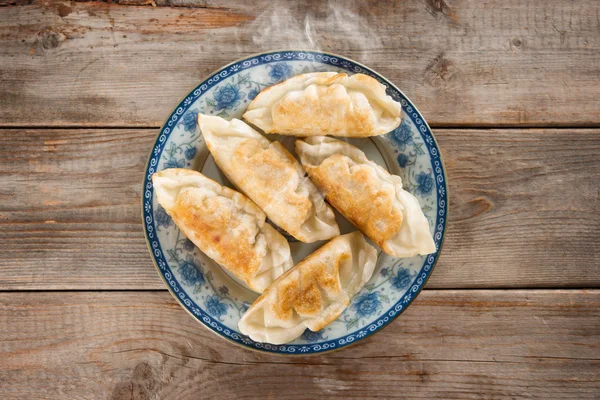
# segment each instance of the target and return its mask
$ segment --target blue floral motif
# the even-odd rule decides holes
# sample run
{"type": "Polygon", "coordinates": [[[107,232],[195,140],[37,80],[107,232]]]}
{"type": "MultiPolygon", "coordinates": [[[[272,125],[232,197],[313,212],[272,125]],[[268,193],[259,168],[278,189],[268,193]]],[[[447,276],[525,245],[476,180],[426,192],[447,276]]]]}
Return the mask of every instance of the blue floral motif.
{"type": "Polygon", "coordinates": [[[254,88],[249,91],[248,96],[249,99],[252,100],[259,94],[259,90],[256,88],[254,88]]]}
{"type": "Polygon", "coordinates": [[[398,145],[399,150],[403,151],[406,149],[407,145],[411,145],[413,142],[413,133],[410,126],[405,119],[400,126],[392,132],[393,137],[398,145]]]}
{"type": "Polygon", "coordinates": [[[391,286],[399,290],[404,290],[408,288],[412,282],[412,277],[409,270],[405,268],[399,268],[397,274],[391,278],[391,286]]]}
{"type": "Polygon", "coordinates": [[[379,299],[379,292],[375,292],[371,293],[366,293],[358,297],[352,306],[352,308],[356,313],[358,317],[367,317],[372,315],[376,313],[381,307],[381,302],[379,299]]]}
{"type": "Polygon", "coordinates": [[[322,341],[326,339],[321,331],[314,332],[309,329],[306,329],[300,337],[310,343],[318,342],[322,341]]]}
{"type": "Polygon", "coordinates": [[[246,302],[243,302],[241,308],[242,313],[245,313],[248,309],[250,306],[250,304],[246,302]]]}
{"type": "Polygon", "coordinates": [[[165,169],[172,168],[184,168],[185,166],[185,160],[183,159],[177,159],[173,157],[172,157],[167,160],[167,161],[164,166],[165,169]]]}
{"type": "Polygon", "coordinates": [[[184,151],[184,155],[187,160],[193,160],[196,155],[197,151],[196,147],[190,146],[184,151]]]}
{"type": "Polygon", "coordinates": [[[427,195],[431,193],[433,189],[434,185],[434,180],[432,176],[428,173],[424,172],[420,172],[416,177],[417,186],[416,191],[422,195],[427,195]]]}
{"type": "Polygon", "coordinates": [[[195,132],[197,128],[198,115],[198,111],[197,110],[193,110],[188,112],[184,115],[182,122],[184,129],[187,132],[195,132]]]}
{"type": "Polygon", "coordinates": [[[228,305],[220,301],[221,299],[216,295],[212,295],[207,297],[207,298],[204,302],[204,304],[208,312],[208,313],[221,320],[221,317],[227,313],[228,305]]]}
{"type": "Polygon", "coordinates": [[[214,93],[215,107],[216,111],[222,110],[229,109],[239,106],[241,100],[245,97],[245,93],[240,91],[238,87],[229,83],[225,85],[217,88],[214,93]]]}
{"type": "Polygon", "coordinates": [[[155,220],[157,224],[157,227],[162,227],[160,226],[167,228],[172,224],[172,220],[170,216],[169,216],[161,205],[158,205],[154,214],[155,220]]]}
{"type": "Polygon", "coordinates": [[[405,168],[407,165],[409,161],[409,156],[405,154],[402,153],[398,155],[397,160],[397,161],[400,166],[400,167],[405,168]]]}
{"type": "Polygon", "coordinates": [[[227,296],[229,295],[229,291],[228,287],[223,285],[224,286],[219,287],[219,293],[223,296],[227,296]]]}
{"type": "Polygon", "coordinates": [[[179,260],[179,271],[182,277],[183,282],[188,285],[193,286],[197,285],[201,286],[205,283],[205,279],[200,268],[196,264],[192,256],[188,256],[185,260],[179,260]]]}
{"type": "Polygon", "coordinates": [[[190,239],[185,239],[184,243],[183,244],[183,248],[184,250],[189,252],[193,251],[195,246],[194,243],[189,240],[190,239]]]}
{"type": "MultiPolygon", "coordinates": [[[[185,162],[184,168],[190,168],[190,163],[185,154],[191,140],[201,132],[198,126],[193,133],[184,134],[183,120],[185,115],[196,102],[207,102],[206,112],[220,115],[228,119],[236,115],[234,111],[245,107],[244,103],[249,103],[265,84],[272,84],[269,64],[286,62],[293,67],[295,73],[300,73],[304,64],[310,65],[310,72],[316,64],[321,63],[331,65],[335,68],[340,66],[340,62],[336,59],[329,61],[328,56],[316,56],[310,52],[293,53],[290,59],[314,61],[298,63],[292,61],[288,62],[285,53],[276,53],[277,57],[269,55],[268,61],[264,56],[251,59],[259,67],[256,71],[250,62],[232,66],[231,71],[242,71],[235,74],[223,69],[230,74],[223,74],[219,77],[212,77],[212,84],[207,81],[186,99],[182,108],[183,113],[173,113],[160,138],[155,144],[154,152],[146,170],[146,184],[148,188],[144,194],[144,207],[147,224],[147,235],[153,248],[172,256],[167,260],[154,250],[153,256],[163,275],[167,277],[173,267],[177,268],[170,284],[176,292],[179,287],[179,295],[185,302],[185,307],[195,315],[198,320],[220,335],[225,336],[235,341],[263,351],[283,353],[317,353],[332,347],[342,347],[363,337],[368,336],[380,329],[385,317],[386,321],[393,319],[399,312],[404,310],[416,292],[411,297],[410,292],[398,292],[397,295],[403,294],[402,298],[386,301],[384,296],[396,290],[392,286],[392,279],[396,278],[399,266],[390,264],[379,270],[375,280],[379,285],[372,284],[362,292],[377,292],[381,307],[375,315],[361,319],[338,338],[337,328],[332,341],[323,346],[322,342],[283,346],[272,346],[256,343],[238,332],[234,327],[228,329],[223,325],[214,325],[219,321],[209,313],[204,305],[208,295],[215,295],[220,298],[216,300],[227,308],[225,315],[219,318],[231,322],[236,320],[236,314],[249,307],[238,299],[221,296],[219,284],[211,280],[210,272],[204,265],[202,271],[207,285],[212,286],[212,290],[203,290],[205,286],[200,287],[202,295],[187,297],[191,287],[185,286],[178,269],[179,261],[196,249],[189,243],[191,251],[185,251],[186,239],[175,241],[175,258],[160,241],[165,229],[172,238],[174,232],[160,227],[158,236],[152,230],[152,218],[157,225],[156,211],[150,178],[152,173],[162,169],[170,158],[178,167],[181,162],[185,162]],[[233,110],[215,110],[217,101],[214,99],[215,89],[229,82],[248,95],[240,99],[241,105],[233,110]],[[235,81],[247,72],[250,76],[249,80],[242,82],[235,81]],[[168,152],[170,141],[177,145],[172,154],[168,152]],[[373,324],[365,324],[373,319],[373,324]],[[196,303],[203,306],[197,308],[196,303]],[[258,85],[255,91],[253,85],[258,85]],[[177,130],[173,125],[179,125],[177,130]],[[393,307],[397,299],[398,304],[393,307]]],[[[412,127],[410,103],[400,94],[389,88],[394,99],[402,102],[406,118],[413,131],[404,151],[400,151],[393,131],[388,137],[396,151],[399,166],[405,160],[401,154],[408,156],[403,176],[407,189],[417,195],[417,188],[424,190],[425,186],[417,182],[417,175],[422,171],[429,173],[433,179],[434,186],[427,200],[430,222],[436,229],[436,238],[440,238],[444,233],[447,218],[446,214],[447,204],[443,167],[438,153],[434,154],[437,147],[426,125],[417,119],[412,127]],[[431,170],[428,163],[422,165],[425,160],[420,157],[425,154],[429,157],[431,152],[431,170]],[[423,146],[423,152],[418,151],[419,144],[423,146]]],[[[341,61],[352,71],[369,73],[369,71],[359,71],[361,67],[346,61],[341,61]]],[[[427,275],[435,263],[428,257],[423,264],[427,275]]],[[[416,271],[410,266],[414,288],[422,286],[416,280],[416,271]]],[[[349,308],[348,317],[359,319],[357,312],[349,308]]],[[[331,336],[330,332],[325,332],[325,336],[331,336]]],[[[169,240],[169,245],[173,244],[174,240],[169,240]]],[[[418,271],[419,265],[413,267],[418,271]]],[[[176,230],[177,238],[181,237],[176,230]]],[[[197,257],[195,262],[200,265],[197,257]]],[[[169,221],[172,229],[173,222],[169,221]]]]}
{"type": "Polygon", "coordinates": [[[283,80],[288,78],[293,75],[293,68],[289,65],[285,63],[274,64],[270,65],[271,69],[269,75],[275,82],[283,80]]]}

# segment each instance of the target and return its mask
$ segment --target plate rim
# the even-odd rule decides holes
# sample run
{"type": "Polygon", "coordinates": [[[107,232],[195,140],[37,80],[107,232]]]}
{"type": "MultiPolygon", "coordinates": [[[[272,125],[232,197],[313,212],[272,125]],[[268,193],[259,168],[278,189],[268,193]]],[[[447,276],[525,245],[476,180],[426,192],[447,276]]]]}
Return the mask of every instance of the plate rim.
{"type": "MultiPolygon", "coordinates": [[[[182,308],[195,320],[215,335],[247,350],[283,356],[292,355],[319,355],[347,348],[382,331],[404,312],[414,301],[425,287],[437,264],[445,242],[448,218],[450,209],[448,182],[445,165],[441,149],[429,125],[413,102],[394,84],[384,76],[363,64],[343,55],[319,50],[283,48],[250,54],[222,66],[203,77],[201,81],[182,97],[166,118],[155,137],[144,165],[144,175],[142,180],[141,213],[144,236],[152,261],[159,276],[165,285],[168,291],[182,308]],[[415,286],[415,280],[398,301],[372,322],[361,328],[342,337],[325,341],[324,343],[338,342],[331,348],[293,352],[280,350],[280,346],[287,347],[289,344],[275,345],[266,343],[259,347],[234,340],[223,333],[214,329],[193,312],[175,292],[167,280],[158,264],[150,242],[148,225],[144,202],[145,193],[149,190],[153,193],[153,188],[149,174],[150,164],[156,146],[168,123],[187,98],[191,97],[196,90],[230,66],[263,56],[283,53],[303,53],[330,57],[350,62],[375,76],[400,93],[418,116],[429,133],[437,150],[443,181],[445,208],[444,219],[442,224],[440,244],[429,269],[425,274],[410,300],[406,301],[393,316],[388,317],[387,321],[377,324],[389,313],[393,311],[396,307],[415,286]],[[366,331],[374,324],[378,325],[361,337],[339,344],[340,340],[345,339],[362,331],[366,331]]],[[[289,60],[281,58],[270,62],[258,63],[252,65],[266,64],[272,62],[289,60]]],[[[304,345],[294,345],[300,347],[314,347],[314,343],[304,345]]],[[[432,168],[434,168],[433,161],[429,152],[432,168]]],[[[423,265],[417,275],[421,274],[424,269],[423,265]]],[[[438,192],[438,206],[440,200],[438,192]]],[[[231,329],[223,325],[226,330],[231,329]]],[[[165,253],[160,248],[161,254],[165,253]]]]}

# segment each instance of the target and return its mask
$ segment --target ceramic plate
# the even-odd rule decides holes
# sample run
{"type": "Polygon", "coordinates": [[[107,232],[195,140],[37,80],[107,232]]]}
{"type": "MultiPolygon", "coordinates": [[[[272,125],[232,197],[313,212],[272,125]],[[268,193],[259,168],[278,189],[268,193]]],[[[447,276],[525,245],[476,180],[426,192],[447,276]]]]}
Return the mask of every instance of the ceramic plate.
{"type": "MultiPolygon", "coordinates": [[[[315,353],[341,348],[370,336],[382,329],[410,305],[428,278],[438,258],[444,235],[448,210],[446,179],[439,149],[430,129],[418,111],[403,93],[382,76],[364,66],[341,56],[311,51],[277,51],[252,56],[224,67],[199,84],[174,110],[161,130],[153,146],[145,172],[143,204],[143,221],[149,247],[159,272],[172,294],[191,315],[215,333],[245,347],[272,353],[301,354],[315,353]],[[387,93],[403,105],[402,125],[387,135],[350,141],[366,152],[367,156],[394,174],[401,176],[406,189],[417,197],[428,220],[438,251],[432,255],[398,259],[380,252],[372,279],[352,300],[351,304],[337,320],[318,332],[305,331],[301,337],[289,344],[277,345],[255,342],[240,333],[237,326],[241,316],[258,295],[248,289],[202,253],[182,234],[156,200],[151,181],[152,173],[168,168],[188,168],[197,170],[227,186],[232,186],[217,168],[207,149],[197,124],[197,113],[222,116],[227,119],[240,118],[250,101],[264,88],[295,75],[315,71],[336,71],[371,75],[387,87],[387,93]]],[[[297,262],[325,243],[303,244],[286,235],[290,242],[293,258],[297,262]]],[[[342,233],[353,231],[352,227],[338,215],[342,233]]],[[[291,150],[295,138],[282,136],[282,143],[291,150]]]]}

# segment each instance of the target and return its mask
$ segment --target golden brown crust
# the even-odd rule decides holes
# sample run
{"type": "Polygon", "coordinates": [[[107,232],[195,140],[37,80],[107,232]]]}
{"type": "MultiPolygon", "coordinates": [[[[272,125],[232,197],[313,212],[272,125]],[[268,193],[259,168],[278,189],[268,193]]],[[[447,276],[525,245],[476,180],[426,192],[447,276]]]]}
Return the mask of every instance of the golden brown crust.
{"type": "Polygon", "coordinates": [[[305,136],[326,135],[353,137],[365,137],[383,134],[395,129],[401,121],[401,105],[386,94],[385,87],[375,79],[363,74],[356,74],[350,77],[344,73],[322,72],[298,75],[262,91],[249,105],[244,118],[262,129],[265,133],[276,133],[284,135],[305,136]]]}
{"type": "Polygon", "coordinates": [[[294,165],[298,161],[278,142],[273,142],[268,149],[263,149],[259,141],[255,139],[248,139],[238,145],[234,152],[234,159],[236,160],[235,171],[229,171],[237,175],[235,180],[242,190],[252,193],[254,201],[262,208],[273,207],[272,214],[276,215],[274,222],[294,236],[298,235],[302,224],[309,216],[313,206],[310,200],[306,196],[296,193],[297,186],[288,184],[294,179],[298,179],[298,173],[294,165]],[[283,203],[277,208],[278,201],[283,203]],[[259,189],[266,186],[265,190],[259,189]]]}
{"type": "Polygon", "coordinates": [[[353,77],[355,81],[367,87],[371,90],[376,93],[380,93],[385,96],[385,90],[379,82],[374,78],[367,75],[361,74],[354,74],[353,77]]]}
{"type": "Polygon", "coordinates": [[[287,133],[302,132],[306,125],[310,125],[310,131],[329,132],[337,132],[348,131],[353,136],[363,136],[371,133],[374,129],[374,122],[371,116],[371,111],[367,101],[351,105],[351,98],[347,96],[345,87],[339,84],[335,84],[328,86],[316,86],[316,96],[306,96],[299,99],[291,97],[286,97],[273,107],[273,113],[274,121],[273,132],[287,133]],[[341,118],[339,110],[349,110],[341,118]]]}
{"type": "MultiPolygon", "coordinates": [[[[273,314],[284,321],[291,318],[294,311],[303,317],[313,317],[320,314],[326,303],[326,297],[335,298],[342,290],[339,278],[339,271],[342,263],[350,257],[347,253],[336,254],[334,258],[324,262],[320,256],[328,250],[327,244],[306,259],[302,261],[281,277],[282,283],[269,290],[276,290],[277,301],[271,304],[273,314]],[[286,276],[293,270],[297,270],[300,274],[299,279],[284,280],[286,276]]],[[[323,326],[331,322],[326,315],[324,321],[328,321],[323,326]]],[[[263,296],[269,295],[265,292],[263,296]]],[[[337,315],[331,319],[336,319],[337,315]]]]}
{"type": "Polygon", "coordinates": [[[332,210],[325,202],[318,190],[306,176],[305,172],[298,160],[280,143],[270,141],[242,121],[235,119],[228,121],[220,117],[199,114],[199,124],[208,147],[216,163],[234,185],[251,199],[262,209],[272,222],[303,242],[311,242],[332,238],[340,233],[332,210]]]}
{"type": "Polygon", "coordinates": [[[318,167],[304,166],[313,182],[323,191],[328,202],[332,205],[353,224],[357,227],[377,244],[381,246],[398,232],[402,223],[402,213],[395,203],[395,191],[392,187],[388,190],[382,188],[376,183],[380,182],[372,176],[373,172],[369,166],[363,165],[355,165],[351,168],[349,164],[350,159],[340,154],[334,154],[321,163],[318,167]]]}
{"type": "Polygon", "coordinates": [[[229,200],[221,197],[206,198],[202,201],[198,201],[193,192],[198,188],[189,188],[181,191],[172,210],[172,217],[181,227],[185,227],[185,233],[204,253],[208,250],[203,246],[209,246],[216,250],[222,258],[222,262],[237,276],[247,281],[251,280],[258,270],[262,256],[256,253],[252,243],[238,239],[242,237],[252,237],[252,232],[238,232],[245,228],[238,213],[231,207],[222,203],[229,200]]]}
{"type": "Polygon", "coordinates": [[[337,237],[319,249],[282,275],[255,301],[242,317],[238,325],[241,332],[256,341],[277,344],[286,343],[302,335],[306,328],[314,331],[318,331],[341,315],[345,308],[350,304],[350,300],[371,278],[377,259],[377,250],[367,242],[360,232],[355,232],[337,237]]]}

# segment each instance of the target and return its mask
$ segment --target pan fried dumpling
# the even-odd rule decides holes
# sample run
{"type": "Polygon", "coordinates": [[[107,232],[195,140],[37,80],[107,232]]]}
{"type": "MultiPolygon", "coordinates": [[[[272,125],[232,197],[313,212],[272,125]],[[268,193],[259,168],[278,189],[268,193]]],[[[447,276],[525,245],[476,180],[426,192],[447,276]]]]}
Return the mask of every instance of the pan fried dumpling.
{"type": "Polygon", "coordinates": [[[333,211],[327,204],[319,191],[306,175],[305,171],[293,155],[278,142],[271,142],[242,121],[235,119],[228,121],[220,117],[214,116],[199,115],[198,119],[200,128],[208,148],[214,158],[216,163],[233,184],[254,201],[266,214],[270,220],[300,241],[308,243],[332,238],[340,233],[333,211]]]}
{"type": "Polygon", "coordinates": [[[377,250],[368,244],[360,232],[354,232],[342,236],[338,236],[307,257],[275,281],[252,305],[242,317],[238,325],[241,332],[255,341],[276,344],[287,343],[299,337],[307,328],[313,331],[318,331],[336,319],[348,306],[352,297],[361,290],[371,277],[377,260],[377,250]]]}
{"type": "Polygon", "coordinates": [[[288,242],[280,233],[267,223],[265,214],[250,200],[240,193],[223,186],[198,172],[186,169],[167,169],[153,175],[152,180],[158,202],[181,230],[201,251],[242,280],[253,290],[261,292],[293,265],[288,242]]]}
{"type": "Polygon", "coordinates": [[[348,75],[334,72],[317,72],[298,75],[263,90],[250,104],[243,118],[267,133],[275,133],[283,135],[306,136],[327,135],[349,137],[365,137],[386,134],[399,126],[401,121],[401,105],[386,94],[385,87],[375,79],[363,74],[348,75]]]}
{"type": "Polygon", "coordinates": [[[427,220],[417,199],[403,188],[401,177],[391,174],[367,158],[360,149],[345,142],[323,136],[297,140],[295,146],[302,164],[317,187],[324,193],[327,200],[332,205],[353,224],[387,253],[396,257],[411,257],[419,254],[424,255],[435,252],[436,248],[427,220]]]}

